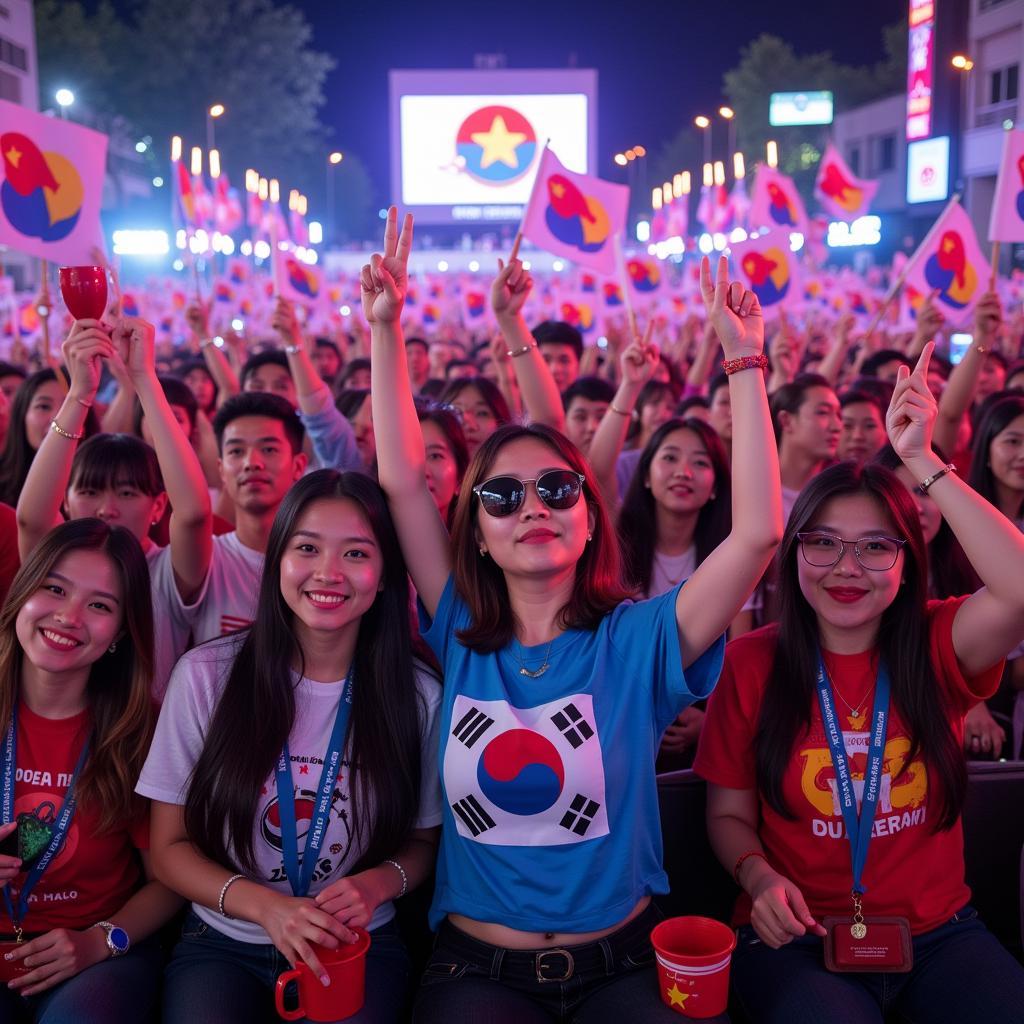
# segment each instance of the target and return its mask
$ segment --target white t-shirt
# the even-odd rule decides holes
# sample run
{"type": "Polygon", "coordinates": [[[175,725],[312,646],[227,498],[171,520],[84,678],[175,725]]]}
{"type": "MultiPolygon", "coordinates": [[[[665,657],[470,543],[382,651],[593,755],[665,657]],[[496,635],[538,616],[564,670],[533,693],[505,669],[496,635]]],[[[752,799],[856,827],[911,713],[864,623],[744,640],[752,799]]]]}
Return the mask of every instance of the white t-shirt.
{"type": "Polygon", "coordinates": [[[191,620],[197,605],[186,606],[181,599],[175,582],[170,547],[152,545],[145,555],[150,575],[153,612],[154,642],[154,672],[151,690],[155,700],[162,701],[171,672],[177,660],[187,648],[191,629],[191,620]]]}
{"type": "MultiPolygon", "coordinates": [[[[189,651],[174,669],[150,750],[136,789],[139,794],[162,802],[184,806],[190,775],[201,753],[204,738],[237,651],[245,636],[223,638],[189,651]]],[[[305,842],[303,808],[310,814],[345,680],[323,684],[293,675],[296,687],[296,718],[288,740],[296,802],[299,849],[305,842]]],[[[347,875],[364,851],[352,845],[357,835],[353,819],[350,750],[346,750],[338,775],[322,855],[310,887],[310,896],[347,875]],[[330,860],[329,869],[323,870],[323,861],[330,860]]],[[[414,828],[430,828],[442,824],[442,807],[437,760],[441,685],[426,671],[417,667],[416,682],[419,695],[421,768],[420,801],[414,828]]],[[[253,828],[253,846],[257,871],[254,880],[286,895],[291,895],[281,850],[276,781],[273,772],[266,781],[253,828]]],[[[218,931],[244,942],[268,944],[271,939],[260,926],[244,920],[226,918],[202,905],[192,904],[197,915],[218,931]]],[[[369,925],[370,931],[391,920],[395,911],[390,901],[378,907],[369,925]]],[[[353,700],[359,700],[359,680],[354,681],[353,700]]]]}
{"type": "Polygon", "coordinates": [[[211,563],[207,578],[194,604],[187,609],[178,597],[178,610],[189,618],[195,645],[234,632],[251,624],[254,620],[264,561],[264,554],[243,545],[234,531],[213,538],[211,563]]]}
{"type": "Polygon", "coordinates": [[[783,514],[784,524],[788,522],[790,516],[797,499],[801,493],[799,489],[792,489],[782,484],[781,490],[783,514]]]}
{"type": "MultiPolygon", "coordinates": [[[[656,551],[653,559],[650,585],[645,596],[651,598],[661,595],[678,586],[681,581],[690,577],[696,569],[696,547],[692,546],[679,555],[669,555],[656,551]]],[[[743,606],[742,610],[747,611],[760,608],[762,603],[759,593],[756,589],[743,606]]]]}

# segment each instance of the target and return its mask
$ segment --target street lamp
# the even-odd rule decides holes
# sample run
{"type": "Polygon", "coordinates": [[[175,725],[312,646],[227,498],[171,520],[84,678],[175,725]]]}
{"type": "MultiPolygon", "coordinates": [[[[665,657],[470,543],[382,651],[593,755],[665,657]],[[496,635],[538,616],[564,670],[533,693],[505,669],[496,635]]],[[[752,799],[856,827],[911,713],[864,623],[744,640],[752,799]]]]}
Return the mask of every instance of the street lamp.
{"type": "Polygon", "coordinates": [[[327,233],[326,244],[332,244],[334,240],[334,175],[331,170],[343,161],[343,153],[339,151],[332,151],[329,155],[326,171],[327,215],[327,233]]]}
{"type": "Polygon", "coordinates": [[[224,114],[226,109],[224,105],[220,103],[216,103],[208,108],[206,118],[207,149],[211,150],[215,148],[214,120],[220,117],[224,114]]]}
{"type": "Polygon", "coordinates": [[[957,54],[952,57],[951,62],[952,67],[956,69],[969,72],[973,68],[974,64],[973,60],[966,56],[961,54],[957,54]]]}
{"type": "Polygon", "coordinates": [[[970,79],[970,73],[974,66],[973,60],[964,54],[956,54],[951,59],[951,64],[954,69],[961,72],[959,84],[958,99],[958,118],[959,122],[958,145],[958,165],[957,183],[958,190],[963,174],[965,135],[967,127],[967,105],[965,101],[965,95],[969,97],[970,79]]]}
{"type": "Polygon", "coordinates": [[[704,163],[710,162],[711,158],[711,145],[712,141],[711,134],[711,120],[707,117],[703,115],[698,115],[694,120],[694,125],[704,133],[704,141],[703,145],[704,153],[704,163]]]}
{"type": "Polygon", "coordinates": [[[735,149],[735,111],[728,106],[724,105],[718,109],[719,115],[728,122],[728,155],[730,160],[735,149]]]}
{"type": "Polygon", "coordinates": [[[67,120],[67,108],[73,104],[75,100],[74,94],[70,89],[64,88],[59,88],[55,94],[55,99],[60,109],[61,118],[67,120]]]}
{"type": "Polygon", "coordinates": [[[614,155],[614,162],[619,166],[627,166],[628,160],[624,152],[620,152],[614,155]]]}

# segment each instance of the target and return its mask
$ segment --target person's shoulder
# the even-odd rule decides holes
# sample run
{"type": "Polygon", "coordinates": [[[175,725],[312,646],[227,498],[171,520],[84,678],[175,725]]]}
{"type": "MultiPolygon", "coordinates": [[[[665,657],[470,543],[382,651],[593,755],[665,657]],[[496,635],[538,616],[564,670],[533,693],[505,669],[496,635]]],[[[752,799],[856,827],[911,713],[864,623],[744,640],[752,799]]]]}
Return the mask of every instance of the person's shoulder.
{"type": "Polygon", "coordinates": [[[742,635],[726,644],[726,662],[733,667],[753,668],[762,666],[766,669],[770,666],[777,645],[779,628],[777,623],[772,623],[742,635]]]}
{"type": "Polygon", "coordinates": [[[443,692],[442,679],[435,670],[419,657],[413,659],[414,676],[417,693],[420,699],[428,709],[433,709],[440,705],[443,692]]]}
{"type": "Polygon", "coordinates": [[[183,654],[176,664],[174,671],[175,676],[184,675],[197,684],[219,686],[226,677],[248,635],[248,629],[222,637],[217,637],[200,644],[183,654]]]}

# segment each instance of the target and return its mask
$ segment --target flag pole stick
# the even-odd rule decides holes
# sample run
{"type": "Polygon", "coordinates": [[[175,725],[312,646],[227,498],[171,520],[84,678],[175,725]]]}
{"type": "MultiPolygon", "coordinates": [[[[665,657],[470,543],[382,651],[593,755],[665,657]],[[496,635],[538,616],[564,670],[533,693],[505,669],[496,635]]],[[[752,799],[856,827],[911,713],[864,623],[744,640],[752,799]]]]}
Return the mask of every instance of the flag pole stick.
{"type": "Polygon", "coordinates": [[[637,338],[637,323],[629,286],[629,280],[622,245],[621,234],[615,233],[613,242],[617,267],[623,292],[623,299],[630,331],[630,344],[637,338]]]}
{"type": "Polygon", "coordinates": [[[49,318],[50,312],[49,270],[48,259],[40,259],[40,266],[41,277],[39,298],[36,310],[40,320],[40,327],[44,351],[47,364],[54,370],[56,380],[65,397],[68,393],[68,384],[62,372],[60,359],[52,352],[49,318]]]}
{"type": "Polygon", "coordinates": [[[998,274],[998,268],[1001,244],[999,240],[995,240],[992,245],[989,286],[989,291],[994,291],[998,274]]]}
{"type": "Polygon", "coordinates": [[[278,237],[276,217],[272,216],[270,225],[271,265],[274,295],[275,299],[280,297],[281,291],[281,286],[278,256],[278,237]]]}

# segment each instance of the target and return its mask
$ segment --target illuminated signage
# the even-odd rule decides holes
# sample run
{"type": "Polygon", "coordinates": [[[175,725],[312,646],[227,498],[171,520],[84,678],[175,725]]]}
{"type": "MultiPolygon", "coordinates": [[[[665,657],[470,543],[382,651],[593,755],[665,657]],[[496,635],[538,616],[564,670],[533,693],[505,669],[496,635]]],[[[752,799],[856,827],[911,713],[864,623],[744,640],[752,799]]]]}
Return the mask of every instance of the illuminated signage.
{"type": "Polygon", "coordinates": [[[838,221],[828,223],[827,246],[835,248],[840,247],[871,246],[879,244],[881,240],[881,219],[875,215],[865,215],[849,223],[838,221]]]}
{"type": "Polygon", "coordinates": [[[917,203],[946,200],[948,194],[949,180],[949,155],[950,141],[948,135],[909,143],[908,151],[907,203],[917,203]]]}
{"type": "Polygon", "coordinates": [[[906,138],[910,141],[928,138],[931,132],[933,104],[935,0],[910,0],[909,17],[906,138]]]}
{"type": "Polygon", "coordinates": [[[833,120],[833,94],[829,91],[811,91],[809,92],[788,92],[771,94],[770,101],[769,119],[772,126],[811,125],[831,124],[833,120]]]}

